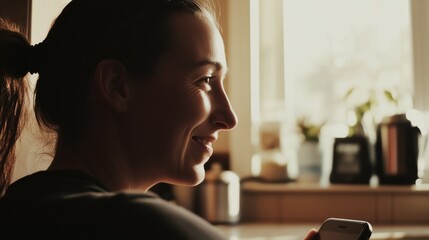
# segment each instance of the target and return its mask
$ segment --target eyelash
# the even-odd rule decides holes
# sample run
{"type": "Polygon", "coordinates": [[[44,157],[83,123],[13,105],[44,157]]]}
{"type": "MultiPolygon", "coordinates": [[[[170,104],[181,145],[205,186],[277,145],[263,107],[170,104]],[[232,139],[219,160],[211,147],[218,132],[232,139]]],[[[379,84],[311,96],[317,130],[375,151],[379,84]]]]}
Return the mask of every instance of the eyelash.
{"type": "Polygon", "coordinates": [[[198,82],[200,86],[201,84],[201,87],[208,87],[208,89],[206,89],[206,91],[210,91],[211,89],[211,84],[213,81],[215,77],[213,76],[209,77],[205,77],[201,79],[198,82]]]}

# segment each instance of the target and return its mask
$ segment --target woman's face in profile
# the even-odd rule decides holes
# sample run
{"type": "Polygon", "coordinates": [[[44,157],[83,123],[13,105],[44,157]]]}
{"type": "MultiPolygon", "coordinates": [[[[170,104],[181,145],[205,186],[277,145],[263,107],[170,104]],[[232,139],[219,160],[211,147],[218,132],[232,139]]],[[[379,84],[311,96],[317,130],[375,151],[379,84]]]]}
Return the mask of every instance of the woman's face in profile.
{"type": "Polygon", "coordinates": [[[233,128],[236,124],[237,120],[224,89],[223,82],[227,69],[223,41],[217,28],[210,17],[181,13],[172,16],[168,30],[171,35],[171,49],[161,56],[155,72],[149,78],[133,81],[133,104],[130,110],[131,116],[128,123],[129,149],[132,169],[135,182],[144,181],[147,177],[161,181],[179,184],[195,185],[204,179],[204,165],[213,153],[212,144],[217,139],[219,130],[227,130],[233,128]]]}

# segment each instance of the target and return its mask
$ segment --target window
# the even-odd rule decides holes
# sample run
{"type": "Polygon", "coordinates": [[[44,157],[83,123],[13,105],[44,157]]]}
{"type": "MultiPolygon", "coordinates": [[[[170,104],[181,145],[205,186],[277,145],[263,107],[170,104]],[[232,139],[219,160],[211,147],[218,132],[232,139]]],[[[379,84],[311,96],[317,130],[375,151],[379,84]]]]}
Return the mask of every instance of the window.
{"type": "MultiPolygon", "coordinates": [[[[300,119],[311,125],[321,125],[327,122],[355,125],[358,117],[353,110],[371,103],[374,121],[378,121],[384,116],[412,108],[411,35],[409,2],[401,0],[345,0],[326,0],[322,1],[306,0],[266,0],[259,3],[260,17],[260,108],[261,123],[283,121],[287,130],[282,136],[287,143],[283,146],[285,153],[294,152],[299,142],[293,141],[295,127],[300,119]]],[[[376,133],[367,131],[371,127],[366,126],[367,133],[374,142],[376,133]]],[[[289,161],[296,157],[288,154],[289,161]]]]}
{"type": "MultiPolygon", "coordinates": [[[[231,93],[233,102],[240,118],[240,125],[232,133],[231,141],[233,168],[244,175],[251,170],[247,160],[248,152],[255,153],[254,141],[245,142],[248,137],[253,138],[256,134],[255,125],[276,122],[286,125],[286,136],[292,136],[298,120],[307,119],[311,124],[332,123],[346,125],[352,125],[360,117],[352,111],[370,99],[372,103],[372,116],[376,122],[384,116],[416,107],[422,110],[429,111],[428,100],[422,89],[427,85],[429,73],[423,69],[428,59],[425,42],[429,35],[426,27],[429,21],[426,17],[429,5],[423,2],[396,0],[326,0],[322,1],[308,0],[241,0],[231,5],[230,11],[236,14],[240,11],[250,11],[246,14],[231,17],[230,45],[231,93]],[[234,70],[237,66],[240,70],[247,69],[250,74],[249,86],[233,83],[248,76],[234,70]],[[235,55],[247,47],[250,54],[250,60],[235,55]],[[250,106],[244,105],[241,97],[248,98],[250,106]],[[242,26],[247,16],[249,31],[242,26]],[[243,142],[249,143],[244,151],[243,142]]],[[[287,143],[287,147],[297,147],[287,143]]]]}
{"type": "MultiPolygon", "coordinates": [[[[356,99],[348,104],[356,104],[367,99],[372,90],[376,94],[388,89],[398,101],[397,112],[412,107],[411,98],[412,93],[411,50],[411,36],[409,2],[401,0],[345,0],[326,0],[322,1],[306,0],[268,0],[260,2],[260,77],[261,115],[270,117],[273,112],[288,111],[286,118],[307,117],[317,122],[333,121],[345,121],[346,113],[343,98],[352,89],[356,90],[356,99]]],[[[384,110],[389,106],[382,101],[383,94],[379,97],[384,110]]]]}

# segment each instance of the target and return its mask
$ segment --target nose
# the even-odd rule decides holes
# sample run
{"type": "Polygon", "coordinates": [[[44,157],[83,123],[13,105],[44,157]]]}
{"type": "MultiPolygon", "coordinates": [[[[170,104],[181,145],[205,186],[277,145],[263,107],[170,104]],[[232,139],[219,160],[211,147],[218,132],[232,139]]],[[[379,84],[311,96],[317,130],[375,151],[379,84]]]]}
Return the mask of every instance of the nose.
{"type": "Polygon", "coordinates": [[[231,104],[225,91],[222,89],[219,93],[219,94],[212,96],[213,105],[213,109],[210,120],[212,124],[216,126],[218,129],[223,130],[230,130],[234,128],[237,124],[238,123],[238,119],[236,114],[233,109],[231,104]]]}

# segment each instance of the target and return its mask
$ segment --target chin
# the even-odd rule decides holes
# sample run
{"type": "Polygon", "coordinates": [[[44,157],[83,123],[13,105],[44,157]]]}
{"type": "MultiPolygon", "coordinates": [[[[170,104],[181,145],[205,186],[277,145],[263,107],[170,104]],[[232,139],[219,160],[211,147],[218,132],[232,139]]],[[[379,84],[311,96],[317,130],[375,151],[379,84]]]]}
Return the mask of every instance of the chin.
{"type": "Polygon", "coordinates": [[[189,187],[198,185],[199,184],[203,181],[206,175],[203,164],[199,164],[189,168],[186,172],[182,171],[176,172],[174,176],[170,176],[170,177],[164,180],[164,181],[174,185],[189,186],[189,187]]]}
{"type": "Polygon", "coordinates": [[[196,165],[198,166],[194,166],[190,171],[190,172],[182,174],[182,175],[177,178],[181,180],[175,181],[175,184],[182,185],[191,186],[195,186],[201,183],[205,178],[205,173],[204,166],[202,165],[196,165]]]}
{"type": "Polygon", "coordinates": [[[204,181],[205,173],[204,173],[202,177],[196,179],[196,180],[193,185],[194,186],[198,185],[204,181]]]}
{"type": "Polygon", "coordinates": [[[194,186],[199,184],[204,181],[205,177],[205,170],[203,166],[199,167],[200,166],[196,166],[194,169],[194,177],[191,184],[192,185],[194,186]]]}

